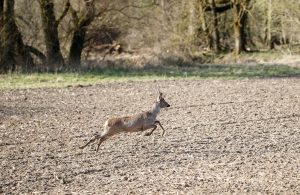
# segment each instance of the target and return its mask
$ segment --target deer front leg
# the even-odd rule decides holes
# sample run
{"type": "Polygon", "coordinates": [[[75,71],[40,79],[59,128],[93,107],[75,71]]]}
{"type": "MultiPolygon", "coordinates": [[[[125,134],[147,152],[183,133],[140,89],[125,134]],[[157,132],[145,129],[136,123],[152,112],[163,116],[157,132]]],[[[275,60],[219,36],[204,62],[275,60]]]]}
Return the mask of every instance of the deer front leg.
{"type": "Polygon", "coordinates": [[[145,136],[150,136],[157,127],[156,125],[151,125],[150,128],[154,128],[150,131],[152,132],[145,133],[145,136]]]}
{"type": "Polygon", "coordinates": [[[159,124],[159,125],[162,129],[163,131],[162,136],[164,136],[165,132],[165,130],[161,124],[160,121],[155,121],[155,124],[159,124]]]}

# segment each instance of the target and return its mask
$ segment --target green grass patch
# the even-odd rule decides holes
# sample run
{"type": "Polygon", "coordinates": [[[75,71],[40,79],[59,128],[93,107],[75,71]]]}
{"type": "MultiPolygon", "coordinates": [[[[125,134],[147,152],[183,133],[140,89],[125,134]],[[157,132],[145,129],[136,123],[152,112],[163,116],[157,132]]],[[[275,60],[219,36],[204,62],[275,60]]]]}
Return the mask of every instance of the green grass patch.
{"type": "Polygon", "coordinates": [[[214,78],[233,79],[240,78],[289,77],[300,77],[300,68],[286,66],[270,65],[244,65],[202,65],[198,66],[191,66],[187,67],[169,66],[156,68],[142,69],[135,69],[115,68],[99,69],[90,71],[70,72],[48,73],[32,73],[28,74],[22,73],[17,73],[2,75],[0,75],[0,89],[38,88],[41,87],[63,87],[77,85],[82,85],[95,84],[103,82],[120,82],[134,80],[156,80],[179,79],[193,79],[214,78]]]}

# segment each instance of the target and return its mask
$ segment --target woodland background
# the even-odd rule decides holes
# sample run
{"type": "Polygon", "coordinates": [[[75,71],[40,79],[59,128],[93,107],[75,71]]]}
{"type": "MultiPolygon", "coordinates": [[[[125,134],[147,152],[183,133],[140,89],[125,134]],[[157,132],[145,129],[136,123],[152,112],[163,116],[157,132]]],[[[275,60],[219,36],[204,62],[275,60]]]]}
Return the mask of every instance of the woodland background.
{"type": "Polygon", "coordinates": [[[230,57],[239,55],[243,53],[277,51],[288,54],[297,54],[300,50],[300,0],[191,0],[187,1],[171,0],[101,0],[0,0],[0,72],[4,73],[16,71],[44,71],[77,70],[84,68],[113,67],[119,66],[128,67],[137,67],[215,63],[217,58],[223,58],[227,53],[230,57]]]}

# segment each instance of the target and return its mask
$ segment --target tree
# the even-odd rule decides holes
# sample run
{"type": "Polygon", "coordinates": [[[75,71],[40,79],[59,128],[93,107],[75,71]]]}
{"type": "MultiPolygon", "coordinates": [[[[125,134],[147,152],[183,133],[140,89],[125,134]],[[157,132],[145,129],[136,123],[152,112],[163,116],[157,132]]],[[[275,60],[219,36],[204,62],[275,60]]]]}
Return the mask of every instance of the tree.
{"type": "Polygon", "coordinates": [[[246,29],[248,14],[248,7],[250,0],[231,0],[233,1],[233,5],[234,25],[234,30],[235,48],[235,52],[236,54],[240,54],[242,51],[246,51],[246,29]]]}
{"type": "MultiPolygon", "coordinates": [[[[127,10],[134,9],[136,13],[138,9],[139,10],[154,6],[152,2],[144,5],[140,5],[137,3],[133,3],[125,1],[121,3],[118,1],[104,1],[96,4],[97,0],[90,0],[88,1],[84,1],[84,5],[82,10],[79,9],[75,10],[71,4],[70,9],[72,17],[72,22],[73,26],[72,33],[71,44],[69,50],[68,61],[69,67],[75,69],[79,68],[81,61],[81,55],[83,50],[86,46],[87,40],[86,36],[88,28],[95,20],[97,18],[104,23],[100,23],[98,28],[106,26],[106,22],[112,25],[112,23],[117,22],[122,23],[115,19],[117,15],[121,15],[128,20],[130,19],[135,20],[140,20],[144,19],[144,15],[140,16],[136,16],[127,10]]],[[[111,49],[116,49],[115,46],[121,46],[118,44],[114,45],[112,41],[111,49]]],[[[122,51],[118,49],[116,50],[122,51]]]]}
{"type": "Polygon", "coordinates": [[[44,38],[46,49],[46,62],[47,66],[51,69],[55,69],[59,67],[63,67],[65,63],[62,55],[60,47],[60,43],[58,33],[58,26],[59,24],[63,19],[66,15],[69,9],[70,5],[70,4],[69,0],[68,0],[62,13],[60,17],[57,20],[56,18],[54,10],[54,4],[53,0],[39,0],[40,8],[41,10],[42,26],[44,34],[44,38]]]}
{"type": "Polygon", "coordinates": [[[188,36],[192,44],[194,42],[196,29],[196,11],[195,7],[196,8],[194,0],[189,0],[187,5],[188,13],[188,36]]]}
{"type": "Polygon", "coordinates": [[[0,0],[0,32],[2,32],[3,22],[3,17],[4,3],[3,4],[4,0],[0,0]]]}
{"type": "Polygon", "coordinates": [[[88,26],[91,24],[95,17],[100,15],[100,13],[96,14],[95,11],[95,5],[94,1],[85,1],[85,3],[86,11],[79,17],[80,13],[81,12],[77,11],[71,6],[72,22],[74,26],[71,42],[70,49],[69,48],[68,62],[69,66],[73,68],[79,68],[81,61],[81,54],[84,47],[85,39],[88,26]]]}
{"type": "Polygon", "coordinates": [[[216,7],[216,3],[215,0],[211,0],[211,5],[213,17],[213,45],[214,51],[215,53],[219,53],[220,47],[219,37],[218,22],[216,7]]]}
{"type": "MultiPolygon", "coordinates": [[[[4,18],[4,0],[0,0],[0,36],[2,33],[3,28],[4,24],[4,20],[3,22],[4,18]]],[[[2,35],[0,38],[1,43],[0,41],[0,51],[2,51],[2,48],[1,50],[2,46],[2,38],[1,40],[2,35]]]]}
{"type": "Polygon", "coordinates": [[[31,70],[34,65],[33,60],[29,52],[28,48],[24,45],[21,33],[20,33],[15,21],[14,8],[14,4],[15,4],[14,0],[1,0],[0,12],[1,15],[0,20],[0,39],[1,43],[0,50],[0,72],[8,72],[9,70],[14,71],[16,67],[16,65],[20,65],[23,70],[31,70]]]}
{"type": "Polygon", "coordinates": [[[217,53],[219,52],[221,48],[220,43],[219,18],[220,14],[232,8],[232,3],[228,0],[202,0],[198,3],[200,3],[199,7],[200,9],[200,19],[202,27],[202,30],[205,32],[210,48],[213,48],[214,52],[217,53]],[[212,16],[211,18],[212,30],[211,28],[212,33],[209,33],[208,25],[206,20],[207,16],[206,17],[205,13],[210,13],[210,11],[212,16]]]}
{"type": "Polygon", "coordinates": [[[266,32],[265,39],[270,50],[275,48],[274,47],[274,46],[271,39],[272,39],[271,29],[272,27],[272,0],[269,0],[265,3],[267,3],[267,9],[266,13],[267,11],[266,26],[266,32]]]}
{"type": "Polygon", "coordinates": [[[200,1],[199,4],[199,10],[200,20],[201,28],[204,33],[205,38],[206,42],[206,43],[208,46],[210,50],[213,46],[212,42],[212,38],[209,32],[209,29],[207,23],[206,11],[205,8],[206,10],[206,5],[205,1],[200,1]]]}

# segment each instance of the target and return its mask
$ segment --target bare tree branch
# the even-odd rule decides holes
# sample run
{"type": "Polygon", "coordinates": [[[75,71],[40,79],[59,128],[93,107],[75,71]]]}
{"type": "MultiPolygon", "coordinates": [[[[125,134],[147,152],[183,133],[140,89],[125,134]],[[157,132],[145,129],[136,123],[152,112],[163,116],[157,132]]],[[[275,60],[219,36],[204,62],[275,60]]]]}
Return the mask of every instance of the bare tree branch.
{"type": "MultiPolygon", "coordinates": [[[[217,13],[221,13],[226,11],[232,8],[233,6],[234,5],[230,2],[231,3],[227,3],[222,5],[216,5],[215,10],[217,13]]],[[[211,6],[207,6],[205,9],[205,11],[212,11],[212,7],[211,6]]]]}
{"type": "Polygon", "coordinates": [[[70,5],[70,9],[73,21],[74,24],[77,28],[77,26],[79,22],[79,18],[75,9],[71,6],[70,5]]]}
{"type": "Polygon", "coordinates": [[[30,21],[26,20],[23,16],[19,15],[17,15],[16,18],[17,19],[23,22],[25,25],[30,26],[31,25],[30,21]]]}
{"type": "Polygon", "coordinates": [[[60,25],[59,24],[67,14],[70,8],[70,1],[68,0],[66,3],[66,4],[62,13],[61,16],[57,19],[56,24],[56,25],[60,25]]]}
{"type": "Polygon", "coordinates": [[[46,57],[41,51],[34,47],[29,45],[25,45],[25,46],[29,51],[30,52],[37,56],[42,62],[44,64],[46,61],[46,57]]]}

